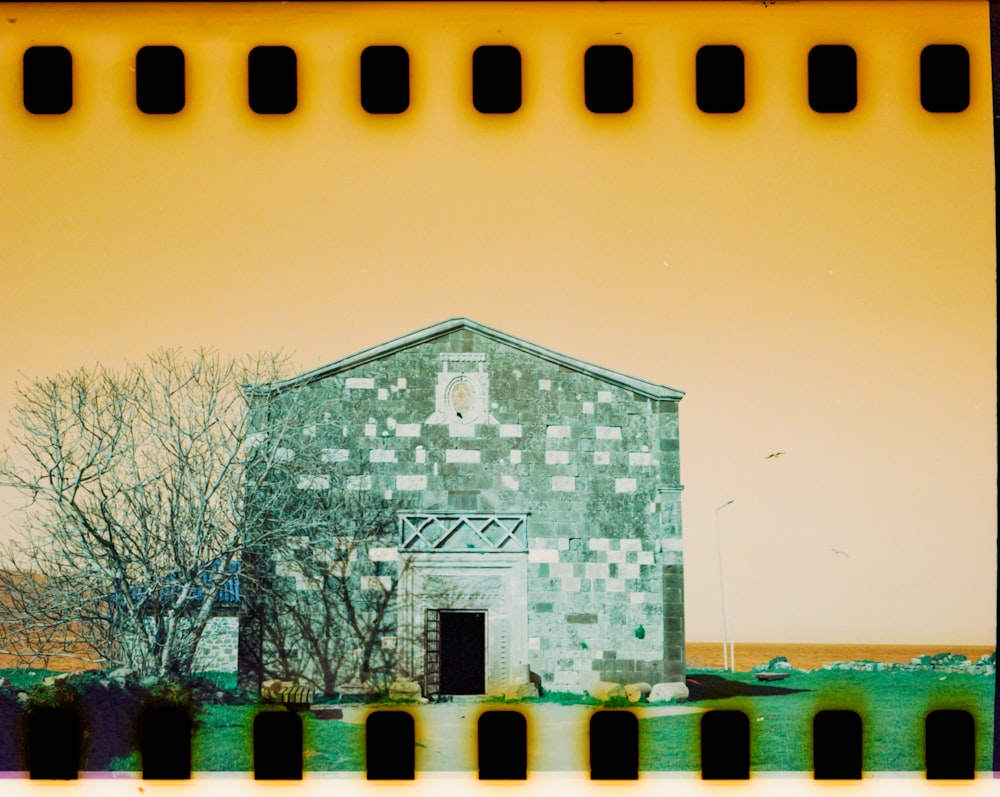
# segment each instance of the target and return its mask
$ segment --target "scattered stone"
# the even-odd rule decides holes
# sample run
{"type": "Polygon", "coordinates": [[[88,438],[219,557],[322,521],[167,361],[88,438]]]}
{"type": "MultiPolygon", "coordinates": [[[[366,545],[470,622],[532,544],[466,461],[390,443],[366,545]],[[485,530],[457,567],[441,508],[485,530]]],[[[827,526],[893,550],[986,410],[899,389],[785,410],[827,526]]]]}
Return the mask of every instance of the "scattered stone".
{"type": "Polygon", "coordinates": [[[134,678],[135,672],[132,668],[126,667],[120,667],[108,673],[108,678],[119,683],[123,683],[134,678]]]}
{"type": "Polygon", "coordinates": [[[390,685],[388,695],[391,699],[420,701],[421,697],[421,689],[420,684],[415,681],[405,680],[397,680],[390,685]]]}
{"type": "Polygon", "coordinates": [[[343,719],[343,709],[324,706],[316,706],[309,709],[310,712],[316,720],[338,720],[343,719]]]}
{"type": "Polygon", "coordinates": [[[313,701],[316,695],[315,691],[311,686],[301,685],[292,685],[294,686],[284,688],[277,692],[277,700],[291,709],[297,711],[306,710],[313,701]]]}
{"type": "Polygon", "coordinates": [[[539,693],[537,687],[534,683],[522,683],[509,684],[503,691],[503,696],[505,701],[519,700],[527,698],[538,697],[539,693]]]}
{"type": "Polygon", "coordinates": [[[628,701],[634,703],[640,702],[643,696],[649,695],[652,690],[652,686],[645,682],[626,684],[624,688],[628,701]]]}
{"type": "Polygon", "coordinates": [[[674,702],[687,700],[689,693],[688,687],[682,682],[672,682],[668,683],[658,683],[653,686],[648,697],[649,702],[674,702]]]}
{"type": "Polygon", "coordinates": [[[974,663],[964,656],[950,653],[940,653],[933,655],[923,655],[912,658],[909,663],[890,663],[861,660],[838,662],[823,665],[822,669],[829,671],[876,672],[894,671],[907,672],[923,671],[950,674],[957,673],[983,675],[992,675],[995,671],[995,652],[981,657],[974,663]]]}
{"type": "Polygon", "coordinates": [[[773,657],[767,664],[754,666],[750,672],[789,672],[793,670],[792,666],[784,656],[773,657]]]}
{"type": "Polygon", "coordinates": [[[262,682],[260,690],[260,695],[263,700],[280,700],[280,692],[285,689],[290,689],[294,687],[295,683],[291,681],[286,681],[272,679],[262,682]]]}
{"type": "Polygon", "coordinates": [[[943,652],[930,657],[932,666],[936,667],[947,666],[962,666],[964,662],[968,661],[966,657],[948,652],[943,652]]]}
{"type": "Polygon", "coordinates": [[[588,691],[591,697],[603,702],[615,698],[623,698],[627,696],[624,687],[617,683],[605,681],[597,681],[588,687],[588,691]]]}
{"type": "Polygon", "coordinates": [[[341,697],[373,696],[379,692],[376,686],[370,681],[362,682],[356,677],[344,684],[337,686],[337,689],[341,697]]]}

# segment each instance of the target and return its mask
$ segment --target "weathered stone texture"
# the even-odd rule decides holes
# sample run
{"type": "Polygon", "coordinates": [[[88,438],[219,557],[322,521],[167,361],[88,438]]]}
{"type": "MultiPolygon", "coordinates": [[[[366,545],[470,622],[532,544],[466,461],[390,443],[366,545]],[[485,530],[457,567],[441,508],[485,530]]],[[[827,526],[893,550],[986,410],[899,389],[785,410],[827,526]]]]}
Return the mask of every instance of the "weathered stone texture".
{"type": "Polygon", "coordinates": [[[195,654],[193,668],[195,672],[217,671],[222,672],[235,672],[237,668],[237,651],[239,628],[238,617],[234,616],[217,616],[210,619],[200,640],[195,654]]]}
{"type": "MultiPolygon", "coordinates": [[[[321,491],[328,480],[335,490],[350,475],[349,487],[393,495],[415,512],[527,513],[527,645],[529,663],[547,688],[575,689],[594,672],[594,660],[617,662],[613,667],[600,667],[601,678],[625,682],[683,680],[683,568],[681,562],[677,400],[658,400],[598,377],[537,356],[472,329],[458,329],[301,385],[274,400],[274,410],[290,399],[308,401],[311,414],[294,456],[321,465],[302,482],[303,491],[321,491]],[[442,372],[468,375],[470,385],[461,399],[462,416],[441,414],[442,372]]],[[[391,549],[399,540],[383,540],[378,545],[391,549]]]]}

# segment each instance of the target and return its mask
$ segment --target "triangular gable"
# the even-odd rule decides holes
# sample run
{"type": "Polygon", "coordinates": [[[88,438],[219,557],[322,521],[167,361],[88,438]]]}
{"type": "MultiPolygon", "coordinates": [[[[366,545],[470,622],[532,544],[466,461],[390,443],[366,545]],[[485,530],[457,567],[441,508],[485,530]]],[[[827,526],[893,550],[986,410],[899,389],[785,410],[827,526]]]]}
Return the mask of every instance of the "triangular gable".
{"type": "Polygon", "coordinates": [[[440,322],[290,378],[267,383],[261,383],[248,386],[250,392],[260,394],[279,392],[311,383],[392,355],[398,352],[462,330],[467,330],[535,357],[629,390],[648,398],[660,400],[679,400],[685,395],[683,391],[646,381],[563,354],[463,317],[440,322]]]}

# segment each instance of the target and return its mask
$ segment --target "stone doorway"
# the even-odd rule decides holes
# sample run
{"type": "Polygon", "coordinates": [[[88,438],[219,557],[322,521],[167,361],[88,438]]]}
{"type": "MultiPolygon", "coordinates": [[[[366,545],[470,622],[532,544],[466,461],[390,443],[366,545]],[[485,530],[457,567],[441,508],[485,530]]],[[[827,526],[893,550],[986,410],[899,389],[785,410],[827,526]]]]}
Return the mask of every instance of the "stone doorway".
{"type": "Polygon", "coordinates": [[[512,679],[512,667],[527,664],[527,625],[526,554],[422,553],[403,555],[399,595],[398,637],[399,666],[403,676],[421,682],[427,697],[445,693],[441,680],[443,667],[448,666],[450,644],[460,650],[460,655],[473,661],[486,682],[475,694],[492,693],[503,689],[512,679]],[[443,614],[458,642],[451,643],[445,638],[442,652],[441,621],[443,614]],[[463,632],[463,621],[481,627],[474,645],[468,642],[468,627],[463,632]],[[455,615],[473,615],[476,619],[461,619],[455,615]],[[475,659],[471,658],[470,649],[475,649],[475,659]]]}
{"type": "Polygon", "coordinates": [[[466,610],[440,610],[439,615],[439,687],[441,695],[480,695],[486,693],[486,612],[466,610]]]}

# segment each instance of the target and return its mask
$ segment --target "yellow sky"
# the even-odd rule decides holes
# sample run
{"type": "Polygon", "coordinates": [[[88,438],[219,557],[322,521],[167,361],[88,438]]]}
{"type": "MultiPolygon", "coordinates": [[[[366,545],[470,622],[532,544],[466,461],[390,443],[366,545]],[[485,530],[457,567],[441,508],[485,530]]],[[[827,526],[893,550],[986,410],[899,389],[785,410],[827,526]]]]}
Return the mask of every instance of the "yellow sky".
{"type": "Polygon", "coordinates": [[[17,374],[42,375],[100,360],[114,365],[162,346],[212,346],[231,354],[282,348],[309,368],[446,318],[463,315],[574,356],[687,391],[681,416],[688,638],[697,641],[721,637],[714,507],[734,497],[721,519],[727,598],[737,640],[992,643],[996,549],[994,231],[987,3],[681,3],[305,5],[3,6],[0,57],[0,412],[6,413],[17,374]],[[20,57],[31,44],[63,44],[74,56],[74,109],[64,117],[30,117],[20,105],[20,57]],[[134,108],[134,51],[151,42],[177,44],[187,58],[188,103],[177,117],[145,117],[134,108]],[[411,110],[399,117],[368,117],[358,105],[358,54],[372,43],[403,44],[411,54],[411,110]],[[299,54],[299,108],[287,117],[254,117],[245,100],[246,52],[256,44],[287,44],[299,54]],[[859,53],[859,106],[851,115],[815,115],[806,104],[805,54],[816,43],[847,43],[859,53]],[[482,117],[471,108],[469,62],[476,45],[515,44],[523,59],[524,105],[511,117],[482,117]],[[591,116],[582,103],[582,53],[594,43],[625,43],[635,58],[635,108],[623,116],[591,116]],[[972,53],[972,106],[963,114],[930,115],[919,108],[918,57],[923,45],[961,43],[972,53]],[[694,52],[705,43],[738,44],[746,54],[747,106],[736,116],[704,116],[694,105],[694,52]]]}

